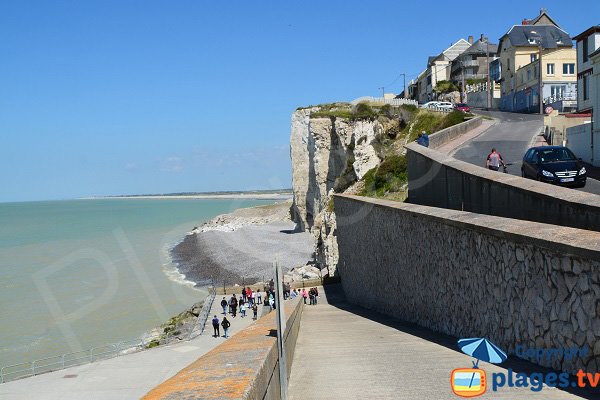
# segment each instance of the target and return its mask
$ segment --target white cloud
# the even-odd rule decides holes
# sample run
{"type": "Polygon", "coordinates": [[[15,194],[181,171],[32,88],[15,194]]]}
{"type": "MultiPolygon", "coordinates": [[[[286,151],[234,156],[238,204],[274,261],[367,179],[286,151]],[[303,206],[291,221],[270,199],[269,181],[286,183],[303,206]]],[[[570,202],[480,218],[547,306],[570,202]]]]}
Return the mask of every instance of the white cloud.
{"type": "Polygon", "coordinates": [[[173,157],[168,157],[160,162],[160,169],[161,171],[170,172],[180,172],[184,170],[183,160],[179,157],[171,156],[173,157]]]}

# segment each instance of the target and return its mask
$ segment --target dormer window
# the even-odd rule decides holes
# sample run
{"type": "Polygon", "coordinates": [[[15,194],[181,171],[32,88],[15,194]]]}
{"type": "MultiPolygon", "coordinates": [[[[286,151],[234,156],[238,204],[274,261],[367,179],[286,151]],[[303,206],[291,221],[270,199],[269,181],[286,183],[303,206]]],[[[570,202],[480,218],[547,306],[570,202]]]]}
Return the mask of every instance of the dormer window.
{"type": "Polygon", "coordinates": [[[537,43],[538,42],[534,39],[530,39],[532,38],[528,39],[529,44],[536,45],[537,43]]]}

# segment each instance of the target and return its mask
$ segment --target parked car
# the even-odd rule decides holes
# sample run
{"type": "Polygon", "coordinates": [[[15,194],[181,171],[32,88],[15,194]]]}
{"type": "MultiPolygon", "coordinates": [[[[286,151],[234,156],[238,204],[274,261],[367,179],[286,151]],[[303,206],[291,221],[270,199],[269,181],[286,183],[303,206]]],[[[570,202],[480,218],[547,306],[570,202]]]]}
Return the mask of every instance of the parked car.
{"type": "Polygon", "coordinates": [[[452,103],[448,102],[438,102],[437,107],[439,109],[453,110],[454,109],[454,105],[452,103]]]}
{"type": "Polygon", "coordinates": [[[521,171],[522,177],[534,179],[544,182],[566,186],[581,187],[585,186],[587,177],[586,170],[581,160],[577,158],[571,150],[562,146],[543,146],[530,148],[524,155],[521,171]]]}
{"type": "Polygon", "coordinates": [[[432,101],[425,103],[422,106],[421,104],[421,108],[436,108],[439,102],[437,101],[432,101]]]}
{"type": "Polygon", "coordinates": [[[465,103],[457,103],[454,105],[454,109],[458,111],[461,111],[466,113],[470,112],[470,107],[465,103]]]}

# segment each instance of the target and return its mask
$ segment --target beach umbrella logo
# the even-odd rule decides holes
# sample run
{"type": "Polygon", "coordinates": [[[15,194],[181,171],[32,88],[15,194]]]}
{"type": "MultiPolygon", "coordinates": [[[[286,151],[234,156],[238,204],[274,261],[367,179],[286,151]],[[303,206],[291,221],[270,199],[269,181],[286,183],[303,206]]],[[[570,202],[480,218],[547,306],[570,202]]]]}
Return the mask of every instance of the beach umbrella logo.
{"type": "Polygon", "coordinates": [[[453,370],[451,376],[451,386],[454,393],[459,396],[464,397],[474,397],[485,393],[487,386],[486,372],[478,368],[479,361],[483,361],[497,364],[506,360],[507,356],[505,352],[486,338],[468,338],[458,340],[459,348],[466,354],[475,358],[472,368],[461,368],[453,370]]]}

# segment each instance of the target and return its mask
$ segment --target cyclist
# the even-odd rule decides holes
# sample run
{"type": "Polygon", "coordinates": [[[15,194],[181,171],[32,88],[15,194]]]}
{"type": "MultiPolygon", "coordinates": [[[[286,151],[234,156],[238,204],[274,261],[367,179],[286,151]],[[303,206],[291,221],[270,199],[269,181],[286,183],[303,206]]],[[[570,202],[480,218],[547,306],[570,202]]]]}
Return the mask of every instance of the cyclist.
{"type": "Polygon", "coordinates": [[[497,152],[495,148],[492,148],[491,153],[487,156],[486,163],[486,168],[496,171],[498,171],[501,164],[506,169],[506,165],[503,160],[501,155],[497,152]]]}

